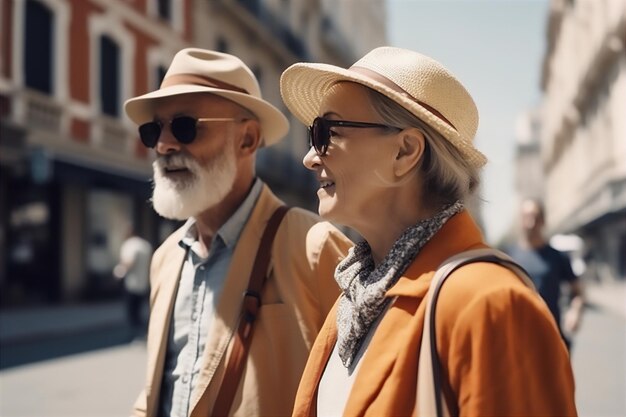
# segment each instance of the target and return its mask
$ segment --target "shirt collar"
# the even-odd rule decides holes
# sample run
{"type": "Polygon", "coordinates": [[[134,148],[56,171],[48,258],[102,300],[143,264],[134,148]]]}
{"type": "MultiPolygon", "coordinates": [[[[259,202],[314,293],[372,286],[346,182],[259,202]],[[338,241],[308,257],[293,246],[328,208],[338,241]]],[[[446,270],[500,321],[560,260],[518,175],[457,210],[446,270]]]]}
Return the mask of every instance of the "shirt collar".
{"type": "MultiPolygon", "coordinates": [[[[256,178],[250,191],[242,203],[226,222],[221,226],[213,240],[219,237],[223,242],[226,247],[230,248],[235,245],[242,230],[248,219],[263,188],[263,182],[256,178]]],[[[190,217],[183,227],[183,236],[178,245],[184,249],[189,249],[198,238],[195,217],[190,217]]]]}

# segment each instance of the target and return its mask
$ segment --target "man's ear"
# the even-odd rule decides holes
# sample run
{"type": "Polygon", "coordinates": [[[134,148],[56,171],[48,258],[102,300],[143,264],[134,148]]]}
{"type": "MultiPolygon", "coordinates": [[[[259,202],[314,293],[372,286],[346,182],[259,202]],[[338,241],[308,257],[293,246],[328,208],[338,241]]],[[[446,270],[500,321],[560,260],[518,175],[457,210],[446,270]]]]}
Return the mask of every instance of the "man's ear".
{"type": "Polygon", "coordinates": [[[397,139],[397,151],[394,163],[394,173],[396,177],[401,178],[414,169],[419,163],[423,156],[426,144],[424,135],[418,128],[409,128],[399,132],[397,139]]]}
{"type": "Polygon", "coordinates": [[[241,138],[238,151],[243,155],[248,155],[253,153],[257,150],[260,145],[261,141],[261,131],[259,122],[255,120],[245,120],[241,138]]]}

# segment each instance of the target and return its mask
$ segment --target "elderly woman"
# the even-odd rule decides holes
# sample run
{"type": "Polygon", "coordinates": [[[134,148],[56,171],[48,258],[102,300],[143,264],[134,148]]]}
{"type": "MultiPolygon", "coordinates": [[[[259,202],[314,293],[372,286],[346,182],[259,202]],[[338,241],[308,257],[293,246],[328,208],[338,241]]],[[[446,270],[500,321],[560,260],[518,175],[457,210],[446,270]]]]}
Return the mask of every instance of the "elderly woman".
{"type": "MultiPolygon", "coordinates": [[[[310,129],[310,147],[303,164],[315,173],[319,182],[319,213],[323,218],[354,228],[364,238],[337,267],[335,279],[343,291],[315,343],[299,387],[293,415],[348,415],[393,416],[412,415],[415,409],[419,357],[425,313],[424,298],[436,269],[449,258],[468,250],[487,247],[481,233],[462,203],[479,187],[479,171],[487,159],[472,145],[478,123],[478,111],[470,95],[458,80],[438,62],[420,54],[399,48],[381,47],[370,52],[348,69],[323,64],[297,63],[286,70],[281,77],[281,94],[290,111],[310,129]]],[[[576,415],[573,378],[568,355],[553,319],[542,300],[512,270],[493,263],[479,262],[463,266],[453,273],[441,291],[437,306],[436,341],[442,372],[442,392],[447,407],[453,415],[576,415]]]]}

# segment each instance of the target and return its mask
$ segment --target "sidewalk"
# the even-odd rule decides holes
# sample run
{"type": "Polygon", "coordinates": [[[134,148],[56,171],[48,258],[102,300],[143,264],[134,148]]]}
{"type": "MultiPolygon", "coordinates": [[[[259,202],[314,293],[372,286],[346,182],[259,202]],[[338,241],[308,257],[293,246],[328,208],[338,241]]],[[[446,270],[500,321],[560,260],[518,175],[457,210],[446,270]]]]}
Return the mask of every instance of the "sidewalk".
{"type": "Polygon", "coordinates": [[[124,305],[122,299],[112,301],[88,303],[76,305],[67,305],[25,308],[13,310],[0,310],[0,345],[7,345],[34,342],[58,336],[71,335],[88,330],[121,326],[126,324],[124,305]]]}
{"type": "MultiPolygon", "coordinates": [[[[0,345],[16,344],[35,341],[53,337],[74,334],[89,330],[122,326],[126,323],[124,305],[122,299],[104,302],[88,303],[77,305],[27,308],[14,310],[0,311],[0,345]]],[[[585,290],[587,303],[610,311],[626,319],[626,281],[616,281],[609,283],[585,283],[585,290]]]]}
{"type": "Polygon", "coordinates": [[[587,304],[595,305],[616,314],[625,319],[626,319],[626,281],[622,280],[605,283],[584,283],[584,290],[587,304]]]}

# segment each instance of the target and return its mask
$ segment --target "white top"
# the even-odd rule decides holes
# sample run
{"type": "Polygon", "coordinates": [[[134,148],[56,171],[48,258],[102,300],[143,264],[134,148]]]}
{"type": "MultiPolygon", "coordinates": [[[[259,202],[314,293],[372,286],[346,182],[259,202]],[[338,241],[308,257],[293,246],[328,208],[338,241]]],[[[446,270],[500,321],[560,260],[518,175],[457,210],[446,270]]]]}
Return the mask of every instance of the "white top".
{"type": "Polygon", "coordinates": [[[123,242],[120,251],[120,256],[121,262],[125,264],[128,269],[124,278],[124,284],[127,290],[132,293],[141,294],[147,293],[149,286],[149,275],[152,252],[152,246],[148,241],[136,236],[132,236],[123,242]]]}
{"type": "Polygon", "coordinates": [[[349,368],[345,368],[338,353],[336,342],[322,375],[318,389],[317,404],[317,415],[320,417],[326,417],[343,416],[345,407],[352,387],[363,357],[376,330],[386,311],[386,308],[372,324],[363,342],[349,368]]]}

